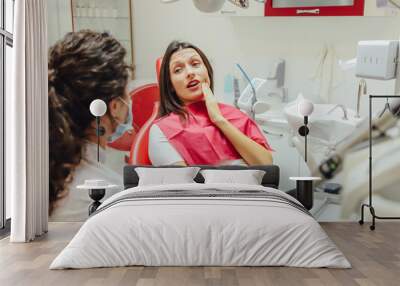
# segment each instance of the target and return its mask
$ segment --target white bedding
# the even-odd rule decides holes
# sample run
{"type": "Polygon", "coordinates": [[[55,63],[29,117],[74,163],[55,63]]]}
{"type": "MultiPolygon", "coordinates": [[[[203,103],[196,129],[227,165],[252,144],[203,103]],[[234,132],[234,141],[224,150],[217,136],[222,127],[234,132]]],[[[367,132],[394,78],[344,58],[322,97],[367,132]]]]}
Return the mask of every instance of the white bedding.
{"type": "Polygon", "coordinates": [[[288,195],[275,189],[251,185],[213,184],[182,184],[176,185],[135,187],[114,195],[107,200],[99,207],[104,209],[88,219],[65,249],[61,252],[51,264],[50,269],[104,267],[135,265],[156,266],[192,266],[196,265],[233,266],[280,266],[348,268],[352,266],[326,234],[317,222],[308,214],[290,205],[277,201],[258,198],[215,197],[190,197],[138,199],[112,203],[120,198],[137,192],[154,191],[183,190],[201,191],[212,188],[220,191],[261,190],[273,195],[283,196],[292,201],[298,202],[288,195]]]}

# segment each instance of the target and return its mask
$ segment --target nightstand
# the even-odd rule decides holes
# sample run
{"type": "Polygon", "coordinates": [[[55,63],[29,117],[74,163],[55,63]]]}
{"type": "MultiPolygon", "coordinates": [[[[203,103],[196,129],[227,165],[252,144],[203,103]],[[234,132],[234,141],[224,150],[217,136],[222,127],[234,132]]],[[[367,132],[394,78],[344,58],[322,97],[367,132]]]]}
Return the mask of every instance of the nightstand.
{"type": "Polygon", "coordinates": [[[313,206],[313,181],[321,180],[321,178],[319,177],[291,177],[288,179],[296,181],[296,194],[297,200],[301,202],[307,210],[310,210],[313,206]]]}
{"type": "Polygon", "coordinates": [[[85,180],[85,183],[82,185],[78,185],[77,188],[80,189],[87,189],[89,192],[89,196],[94,202],[88,207],[89,217],[93,212],[97,211],[96,210],[101,204],[100,200],[105,196],[106,189],[108,189],[118,187],[118,185],[109,184],[108,182],[104,180],[94,179],[92,180],[85,180]]]}

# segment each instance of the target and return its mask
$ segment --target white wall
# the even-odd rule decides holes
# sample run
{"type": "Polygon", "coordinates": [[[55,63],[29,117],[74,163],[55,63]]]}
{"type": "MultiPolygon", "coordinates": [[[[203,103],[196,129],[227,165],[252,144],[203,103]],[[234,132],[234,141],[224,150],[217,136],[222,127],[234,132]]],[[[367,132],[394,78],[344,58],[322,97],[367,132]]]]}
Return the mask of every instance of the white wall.
{"type": "Polygon", "coordinates": [[[53,45],[56,41],[63,37],[66,33],[72,31],[72,24],[70,0],[48,0],[47,4],[48,26],[48,40],[49,46],[53,45]]]}
{"type": "MultiPolygon", "coordinates": [[[[170,4],[162,4],[160,0],[132,0],[133,14],[134,50],[138,79],[155,81],[155,60],[162,55],[169,42],[175,39],[189,41],[199,46],[211,60],[215,71],[216,87],[216,95],[222,98],[224,76],[235,71],[234,63],[241,63],[252,76],[265,77],[271,69],[272,62],[278,58],[284,58],[286,62],[286,84],[291,99],[295,98],[298,92],[302,92],[311,99],[319,101],[319,83],[310,79],[315,73],[321,49],[324,44],[332,45],[336,49],[337,59],[349,59],[356,56],[356,43],[361,40],[374,39],[398,39],[400,35],[400,17],[281,17],[277,18],[255,17],[236,17],[209,15],[197,11],[190,0],[183,0],[170,4]]],[[[48,0],[49,25],[48,23],[49,45],[53,44],[72,28],[70,0],[48,0]]],[[[355,108],[357,80],[353,75],[354,69],[337,74],[334,81],[336,87],[333,91],[332,101],[344,104],[351,108],[355,108]]],[[[383,82],[368,80],[368,91],[375,93],[393,93],[394,81],[383,82]]],[[[367,115],[367,97],[362,100],[362,114],[367,115]]]]}
{"type": "MultiPolygon", "coordinates": [[[[244,65],[250,74],[254,76],[266,76],[270,68],[271,62],[278,57],[286,59],[287,66],[286,82],[290,98],[294,98],[297,93],[301,91],[314,100],[318,100],[318,85],[309,78],[314,74],[320,51],[325,43],[334,45],[338,59],[349,59],[356,56],[356,45],[359,40],[376,39],[398,39],[400,34],[400,17],[327,17],[315,18],[286,17],[280,18],[211,16],[198,12],[194,7],[191,1],[184,0],[171,4],[163,4],[158,0],[133,0],[134,16],[134,46],[138,78],[155,78],[154,62],[157,57],[161,56],[170,41],[174,39],[190,41],[202,48],[212,61],[216,78],[216,93],[220,95],[223,91],[223,76],[234,71],[234,63],[238,62],[244,65]]],[[[334,91],[333,101],[343,103],[350,107],[354,107],[356,100],[356,78],[351,74],[355,71],[350,70],[339,77],[338,86],[334,91]]],[[[369,81],[370,92],[392,92],[394,82],[373,82],[369,81]]],[[[367,111],[366,97],[362,104],[364,115],[367,111]]]]}
{"type": "MultiPolygon", "coordinates": [[[[158,0],[133,0],[134,18],[134,47],[138,79],[155,79],[155,59],[162,55],[170,41],[175,39],[190,41],[204,50],[211,60],[215,70],[216,94],[221,100],[223,96],[224,75],[234,72],[234,63],[241,63],[252,76],[266,77],[271,68],[272,62],[278,58],[286,59],[286,84],[289,94],[289,99],[294,99],[299,92],[303,92],[305,96],[317,102],[319,101],[319,83],[310,79],[315,72],[321,50],[325,44],[333,46],[336,51],[337,59],[350,59],[355,57],[357,41],[375,39],[398,39],[400,34],[400,17],[334,17],[308,18],[288,17],[280,18],[219,16],[203,14],[195,9],[191,1],[184,0],[171,4],[163,4],[158,0]]],[[[277,151],[274,157],[275,163],[281,166],[281,188],[286,189],[294,188],[294,183],[288,180],[289,176],[305,174],[303,164],[294,148],[288,147],[287,136],[280,138],[268,136],[270,143],[277,151]]],[[[357,81],[352,70],[337,73],[334,82],[336,87],[333,91],[332,103],[344,103],[347,107],[355,109],[356,103],[357,81]]],[[[394,81],[382,82],[368,80],[368,92],[377,93],[394,93],[394,81]]],[[[361,103],[361,115],[368,115],[368,100],[366,96],[361,103]]],[[[376,104],[377,109],[382,107],[376,104]]]]}

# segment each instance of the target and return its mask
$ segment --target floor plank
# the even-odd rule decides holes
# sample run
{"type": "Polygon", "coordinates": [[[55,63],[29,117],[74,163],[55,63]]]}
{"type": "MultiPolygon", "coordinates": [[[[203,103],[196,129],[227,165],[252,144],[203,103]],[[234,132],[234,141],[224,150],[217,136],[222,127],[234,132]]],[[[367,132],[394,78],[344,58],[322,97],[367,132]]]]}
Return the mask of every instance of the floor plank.
{"type": "Polygon", "coordinates": [[[0,240],[0,286],[16,285],[82,285],[86,286],[97,285],[171,286],[191,285],[196,286],[214,286],[218,285],[237,286],[298,285],[310,286],[329,285],[364,286],[384,286],[399,285],[400,259],[400,222],[379,222],[375,231],[370,231],[367,225],[360,226],[356,223],[320,223],[330,237],[343,252],[352,264],[353,269],[315,269],[280,267],[127,267],[75,270],[67,270],[49,271],[48,267],[57,254],[64,248],[81,226],[81,223],[49,223],[49,233],[29,244],[18,243],[10,244],[8,238],[0,240]]]}

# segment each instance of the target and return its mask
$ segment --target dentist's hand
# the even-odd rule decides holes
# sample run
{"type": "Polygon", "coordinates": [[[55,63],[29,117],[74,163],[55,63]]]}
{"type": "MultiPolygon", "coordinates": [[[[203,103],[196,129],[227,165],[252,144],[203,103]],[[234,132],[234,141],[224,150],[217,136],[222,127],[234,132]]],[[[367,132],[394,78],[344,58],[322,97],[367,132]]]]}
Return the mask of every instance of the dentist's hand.
{"type": "Polygon", "coordinates": [[[219,110],[218,102],[212,91],[209,86],[208,83],[203,82],[202,85],[202,89],[204,97],[204,99],[207,109],[210,120],[215,124],[218,125],[218,124],[226,122],[226,120],[221,113],[220,108],[219,110]]]}

